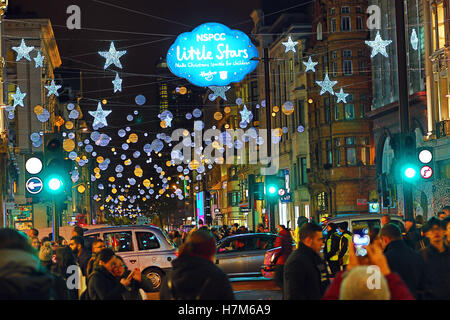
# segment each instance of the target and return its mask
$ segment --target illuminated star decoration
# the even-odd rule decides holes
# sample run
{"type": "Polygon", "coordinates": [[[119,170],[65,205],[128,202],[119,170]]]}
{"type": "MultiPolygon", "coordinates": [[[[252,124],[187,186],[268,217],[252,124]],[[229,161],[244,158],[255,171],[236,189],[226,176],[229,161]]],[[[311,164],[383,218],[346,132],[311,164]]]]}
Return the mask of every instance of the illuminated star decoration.
{"type": "Polygon", "coordinates": [[[321,90],[320,95],[322,95],[326,92],[328,91],[329,93],[333,95],[335,94],[332,87],[337,84],[338,81],[330,81],[330,80],[327,73],[325,76],[325,79],[322,81],[316,81],[316,82],[320,87],[321,85],[321,90]]]}
{"type": "Polygon", "coordinates": [[[226,101],[227,100],[225,92],[229,90],[232,87],[228,86],[209,86],[208,88],[212,90],[214,92],[210,95],[209,99],[212,101],[213,101],[218,97],[220,97],[226,101]]]}
{"type": "Polygon", "coordinates": [[[337,103],[341,102],[341,101],[345,103],[347,103],[346,98],[349,94],[343,92],[342,86],[339,93],[336,93],[336,95],[338,99],[337,98],[337,103]]]}
{"type": "Polygon", "coordinates": [[[99,102],[96,111],[88,111],[90,115],[94,117],[93,127],[97,127],[100,128],[108,125],[106,119],[106,117],[113,111],[109,110],[103,110],[101,106],[101,102],[99,102]]]}
{"type": "Polygon", "coordinates": [[[15,94],[11,94],[11,96],[14,100],[13,108],[14,108],[18,105],[24,107],[24,103],[23,100],[26,95],[26,93],[22,93],[20,90],[19,86],[17,86],[15,94]]]}
{"type": "Polygon", "coordinates": [[[114,93],[118,91],[122,91],[122,80],[119,76],[117,72],[116,73],[115,81],[114,79],[112,82],[114,85],[114,93]]]}
{"type": "Polygon", "coordinates": [[[41,67],[42,69],[43,65],[44,56],[42,56],[40,51],[38,51],[38,53],[36,57],[32,59],[36,60],[35,61],[35,68],[41,67]]]}
{"type": "Polygon", "coordinates": [[[249,118],[252,116],[252,112],[247,109],[245,105],[244,106],[244,107],[242,111],[240,111],[241,116],[242,120],[242,122],[250,123],[251,119],[249,118]]]}
{"type": "Polygon", "coordinates": [[[34,48],[34,46],[29,46],[31,47],[26,46],[24,39],[22,39],[21,45],[18,47],[12,47],[13,50],[17,52],[16,62],[22,59],[23,57],[29,61],[31,61],[31,56],[30,58],[29,54],[34,48]]]}
{"type": "Polygon", "coordinates": [[[371,47],[372,47],[372,49],[371,58],[375,57],[378,53],[382,54],[383,56],[388,57],[388,53],[386,51],[386,46],[387,46],[392,43],[392,40],[382,40],[382,39],[378,30],[374,41],[365,41],[365,43],[371,47]]]}
{"type": "Polygon", "coordinates": [[[317,62],[313,62],[311,58],[312,57],[309,57],[308,62],[303,62],[303,63],[306,67],[305,73],[306,72],[311,71],[315,72],[315,66],[319,63],[317,62]]]}
{"type": "Polygon", "coordinates": [[[60,85],[55,85],[55,83],[53,79],[52,80],[50,86],[45,86],[43,87],[47,88],[49,92],[48,91],[47,97],[51,96],[53,93],[55,96],[59,96],[58,91],[62,86],[60,85]]]}
{"type": "Polygon", "coordinates": [[[410,41],[413,48],[413,49],[417,51],[418,50],[418,46],[419,40],[417,36],[416,30],[414,29],[413,29],[410,41]]]}
{"type": "Polygon", "coordinates": [[[298,42],[296,42],[298,41],[294,42],[292,40],[290,35],[287,42],[282,42],[282,44],[286,47],[285,52],[285,53],[291,51],[296,52],[295,46],[296,46],[298,42]]]}
{"type": "Polygon", "coordinates": [[[106,58],[104,69],[108,68],[111,64],[113,64],[119,68],[122,68],[122,66],[119,59],[122,56],[127,52],[126,50],[122,51],[116,51],[115,47],[113,42],[111,42],[109,51],[99,52],[98,52],[102,57],[106,58]]]}

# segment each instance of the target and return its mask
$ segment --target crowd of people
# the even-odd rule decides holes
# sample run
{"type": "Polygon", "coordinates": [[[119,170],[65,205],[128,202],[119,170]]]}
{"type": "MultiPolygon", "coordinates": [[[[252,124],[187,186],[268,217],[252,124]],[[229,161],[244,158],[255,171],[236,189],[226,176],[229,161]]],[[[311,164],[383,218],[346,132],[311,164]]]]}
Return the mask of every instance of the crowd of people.
{"type": "MultiPolygon", "coordinates": [[[[369,299],[400,300],[427,299],[434,300],[450,299],[450,207],[445,207],[443,212],[425,222],[419,218],[407,220],[404,231],[386,215],[381,218],[381,227],[369,229],[370,241],[365,255],[357,255],[347,223],[336,224],[328,223],[325,237],[322,226],[301,216],[294,231],[282,225],[278,225],[278,235],[274,246],[279,249],[273,262],[275,266],[274,280],[281,288],[283,300],[362,300],[369,299]]],[[[32,228],[26,234],[13,229],[0,228],[0,299],[101,300],[136,300],[145,299],[145,293],[153,290],[152,282],[141,274],[140,269],[129,270],[121,257],[105,245],[102,239],[97,239],[92,242],[83,236],[83,229],[77,226],[73,230],[71,240],[50,241],[52,234],[39,241],[38,231],[32,228]]],[[[187,233],[170,232],[170,236],[178,248],[178,257],[171,262],[173,267],[163,279],[159,298],[169,300],[234,300],[234,294],[228,277],[215,263],[218,241],[230,235],[250,232],[247,228],[237,225],[210,228],[201,222],[187,233]]],[[[256,232],[267,232],[263,225],[259,225],[256,232]]]]}

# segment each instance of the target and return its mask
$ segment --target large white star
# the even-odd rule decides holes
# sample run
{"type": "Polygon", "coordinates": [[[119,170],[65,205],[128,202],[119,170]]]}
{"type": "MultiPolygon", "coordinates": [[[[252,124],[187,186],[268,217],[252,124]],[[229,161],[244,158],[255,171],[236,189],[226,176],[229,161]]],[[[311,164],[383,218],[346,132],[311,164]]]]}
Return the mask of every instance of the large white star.
{"type": "Polygon", "coordinates": [[[316,81],[316,82],[320,87],[321,85],[321,90],[320,95],[322,95],[326,92],[328,91],[329,93],[333,95],[335,94],[332,88],[333,86],[337,84],[338,81],[330,81],[330,80],[327,73],[325,76],[325,79],[322,81],[316,81]]]}
{"type": "Polygon", "coordinates": [[[386,51],[386,46],[392,43],[392,40],[382,40],[382,39],[378,30],[374,41],[365,41],[365,43],[371,47],[372,47],[372,49],[371,58],[375,57],[378,53],[382,54],[383,56],[388,57],[388,53],[386,51]]]}
{"type": "Polygon", "coordinates": [[[34,46],[29,46],[31,47],[26,46],[24,39],[22,39],[21,44],[20,46],[16,47],[12,47],[13,50],[17,52],[16,62],[22,59],[23,57],[29,61],[31,61],[31,56],[30,58],[29,54],[34,48],[34,46]]]}
{"type": "Polygon", "coordinates": [[[40,51],[38,51],[37,56],[34,58],[33,58],[35,61],[35,68],[41,67],[42,69],[43,65],[44,56],[42,56],[40,51]]]}
{"type": "Polygon", "coordinates": [[[220,97],[226,101],[227,100],[225,92],[229,90],[232,87],[228,86],[210,86],[207,88],[209,88],[214,92],[210,95],[209,99],[212,101],[213,101],[218,97],[220,97]]]}
{"type": "Polygon", "coordinates": [[[50,86],[43,86],[48,89],[48,92],[47,97],[51,96],[53,94],[57,96],[59,96],[58,91],[62,86],[60,85],[55,85],[55,83],[53,79],[52,80],[50,86]]]}
{"type": "Polygon", "coordinates": [[[119,59],[122,56],[127,52],[126,50],[122,51],[116,51],[115,47],[113,42],[111,42],[109,51],[102,52],[98,52],[102,57],[106,58],[104,69],[108,68],[111,64],[113,64],[119,68],[122,68],[122,66],[119,59]]]}
{"type": "Polygon", "coordinates": [[[296,42],[298,41],[294,42],[292,40],[290,35],[287,42],[282,42],[282,44],[286,47],[285,52],[285,53],[289,51],[297,52],[296,51],[295,46],[296,46],[298,42],[296,42]]]}
{"type": "Polygon", "coordinates": [[[343,92],[342,86],[339,93],[336,93],[336,95],[338,99],[337,98],[337,103],[341,102],[341,101],[345,103],[347,103],[346,100],[346,98],[349,94],[343,92]]]}
{"type": "Polygon", "coordinates": [[[109,110],[103,110],[101,106],[101,102],[99,102],[96,111],[88,111],[90,115],[94,117],[93,127],[98,127],[100,128],[108,125],[106,119],[106,117],[113,111],[109,110]]]}
{"type": "Polygon", "coordinates": [[[26,95],[26,93],[22,93],[20,90],[19,86],[17,86],[15,94],[11,94],[11,96],[14,100],[13,108],[14,106],[14,108],[18,105],[24,107],[24,103],[23,100],[26,95]]]}
{"type": "Polygon", "coordinates": [[[315,66],[319,63],[317,62],[313,62],[311,58],[312,57],[309,57],[308,62],[303,62],[303,63],[306,67],[305,72],[311,71],[315,72],[315,66]]]}
{"type": "Polygon", "coordinates": [[[244,107],[242,111],[240,111],[241,116],[242,120],[242,122],[250,123],[252,115],[252,112],[247,109],[245,104],[244,107]]]}
{"type": "Polygon", "coordinates": [[[119,76],[117,72],[116,73],[115,81],[114,79],[112,82],[114,85],[114,93],[118,91],[122,91],[122,80],[119,76]]]}

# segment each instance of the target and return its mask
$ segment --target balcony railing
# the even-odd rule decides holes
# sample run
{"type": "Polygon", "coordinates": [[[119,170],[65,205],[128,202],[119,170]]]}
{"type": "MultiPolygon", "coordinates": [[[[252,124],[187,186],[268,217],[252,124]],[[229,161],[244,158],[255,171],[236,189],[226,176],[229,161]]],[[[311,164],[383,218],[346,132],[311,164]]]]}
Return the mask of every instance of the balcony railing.
{"type": "Polygon", "coordinates": [[[436,128],[436,136],[438,139],[442,137],[450,136],[450,120],[448,119],[446,120],[444,120],[437,123],[436,128]]]}

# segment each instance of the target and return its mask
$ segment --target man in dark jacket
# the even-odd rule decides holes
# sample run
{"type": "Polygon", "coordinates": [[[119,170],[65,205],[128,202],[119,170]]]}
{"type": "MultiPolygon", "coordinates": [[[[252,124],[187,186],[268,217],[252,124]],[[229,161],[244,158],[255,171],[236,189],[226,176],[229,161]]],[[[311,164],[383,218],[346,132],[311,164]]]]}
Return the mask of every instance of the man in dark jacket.
{"type": "Polygon", "coordinates": [[[426,278],[426,298],[429,299],[446,300],[450,299],[450,248],[446,247],[444,243],[444,229],[442,221],[435,217],[432,217],[424,227],[424,232],[430,241],[430,245],[425,248],[421,252],[425,260],[426,278]]]}
{"type": "Polygon", "coordinates": [[[320,250],[323,245],[323,239],[322,230],[320,226],[314,223],[305,223],[300,230],[300,243],[298,249],[291,253],[286,262],[284,269],[284,276],[283,299],[288,300],[319,300],[324,293],[329,283],[325,262],[320,258],[319,254],[320,250]]]}
{"type": "Polygon", "coordinates": [[[123,294],[127,291],[126,287],[130,285],[131,281],[131,277],[130,276],[125,279],[117,279],[114,274],[114,269],[118,267],[121,262],[115,255],[114,251],[108,248],[105,248],[98,253],[99,264],[90,276],[88,280],[88,296],[89,300],[124,300],[123,294]]]}
{"type": "Polygon", "coordinates": [[[391,271],[398,273],[409,289],[412,295],[417,299],[422,299],[423,297],[425,286],[425,263],[422,256],[418,253],[414,251],[402,240],[402,236],[400,228],[396,225],[391,223],[385,225],[380,232],[381,241],[388,264],[391,271]]]}
{"type": "Polygon", "coordinates": [[[0,300],[64,300],[68,299],[68,293],[66,284],[62,278],[50,273],[43,267],[26,237],[14,229],[0,228],[0,300]]]}
{"type": "Polygon", "coordinates": [[[160,300],[234,300],[234,294],[230,283],[226,274],[214,264],[215,259],[216,247],[215,241],[213,236],[209,231],[203,230],[198,230],[190,235],[179,251],[179,257],[172,262],[173,269],[166,276],[161,286],[160,295],[160,300]]]}
{"type": "Polygon", "coordinates": [[[405,230],[404,239],[407,245],[416,251],[420,250],[421,246],[420,244],[421,236],[420,229],[419,231],[416,227],[416,223],[414,218],[407,218],[405,222],[405,230]]]}
{"type": "Polygon", "coordinates": [[[85,247],[85,245],[83,237],[79,236],[75,236],[71,238],[69,245],[71,249],[75,255],[77,259],[77,262],[82,270],[83,276],[87,277],[87,268],[89,261],[92,257],[92,253],[85,247]]]}

